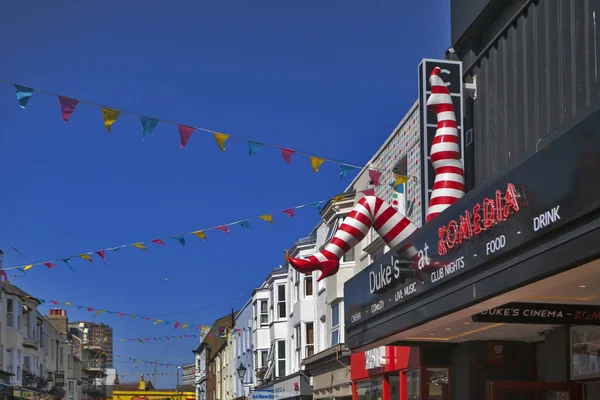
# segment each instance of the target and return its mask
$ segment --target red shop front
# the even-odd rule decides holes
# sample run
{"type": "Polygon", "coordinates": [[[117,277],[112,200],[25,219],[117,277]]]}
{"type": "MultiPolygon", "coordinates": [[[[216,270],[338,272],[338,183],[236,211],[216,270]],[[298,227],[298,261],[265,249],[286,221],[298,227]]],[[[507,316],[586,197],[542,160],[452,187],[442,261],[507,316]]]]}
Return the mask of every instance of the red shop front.
{"type": "Polygon", "coordinates": [[[394,346],[383,346],[364,352],[351,354],[351,375],[353,400],[451,400],[451,386],[450,351],[446,349],[434,349],[394,346]]]}

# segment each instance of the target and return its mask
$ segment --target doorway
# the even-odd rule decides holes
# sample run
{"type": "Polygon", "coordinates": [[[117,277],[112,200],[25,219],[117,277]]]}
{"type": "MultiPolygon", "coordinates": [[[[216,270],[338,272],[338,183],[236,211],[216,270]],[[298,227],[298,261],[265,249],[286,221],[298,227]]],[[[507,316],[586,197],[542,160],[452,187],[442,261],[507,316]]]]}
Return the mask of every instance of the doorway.
{"type": "Polygon", "coordinates": [[[572,383],[525,381],[487,381],[487,393],[486,400],[582,400],[581,391],[582,388],[580,384],[572,383]]]}

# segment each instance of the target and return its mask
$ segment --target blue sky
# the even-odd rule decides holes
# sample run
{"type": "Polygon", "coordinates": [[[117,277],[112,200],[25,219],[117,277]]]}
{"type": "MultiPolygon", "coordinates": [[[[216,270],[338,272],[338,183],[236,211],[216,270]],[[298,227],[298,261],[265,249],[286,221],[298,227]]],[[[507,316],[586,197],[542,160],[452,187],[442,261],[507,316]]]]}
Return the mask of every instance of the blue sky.
{"type": "MultiPolygon", "coordinates": [[[[393,130],[417,96],[417,65],[422,58],[440,58],[449,44],[449,2],[359,1],[128,1],[107,0],[52,3],[37,0],[35,4],[11,2],[0,15],[1,52],[0,79],[140,113],[363,165],[393,130]]],[[[75,273],[62,265],[52,270],[40,266],[11,281],[36,296],[98,308],[147,315],[162,315],[168,320],[207,324],[243,304],[269,271],[281,263],[285,249],[310,232],[320,218],[315,210],[301,210],[293,220],[276,211],[330,197],[343,190],[352,178],[340,180],[338,165],[325,164],[314,174],[306,157],[294,156],[291,165],[284,162],[277,150],[266,148],[249,158],[246,143],[230,140],[222,153],[210,135],[196,132],[182,151],[176,126],[160,123],[148,138],[141,140],[140,118],[123,114],[108,135],[103,126],[100,108],[80,104],[68,123],[62,121],[57,98],[36,92],[25,110],[18,107],[13,86],[0,84],[0,176],[3,183],[0,213],[0,249],[16,246],[28,259],[38,261],[196,230],[271,212],[276,213],[273,227],[259,220],[251,221],[254,231],[233,227],[231,236],[215,231],[206,242],[190,239],[184,248],[173,240],[165,248],[151,247],[148,253],[131,248],[107,254],[108,264],[74,261],[75,273]],[[227,303],[195,312],[189,311],[233,299],[227,303]]],[[[195,340],[181,340],[168,345],[117,343],[115,353],[166,363],[191,363],[195,340]]],[[[175,335],[173,328],[157,326],[143,320],[104,315],[95,319],[113,326],[115,338],[175,335]]],[[[150,372],[152,367],[117,362],[119,373],[150,372]]],[[[28,263],[12,251],[5,256],[5,267],[28,263]]],[[[69,319],[91,319],[89,312],[68,308],[69,319]]],[[[173,386],[175,376],[158,377],[158,387],[173,386]]]]}

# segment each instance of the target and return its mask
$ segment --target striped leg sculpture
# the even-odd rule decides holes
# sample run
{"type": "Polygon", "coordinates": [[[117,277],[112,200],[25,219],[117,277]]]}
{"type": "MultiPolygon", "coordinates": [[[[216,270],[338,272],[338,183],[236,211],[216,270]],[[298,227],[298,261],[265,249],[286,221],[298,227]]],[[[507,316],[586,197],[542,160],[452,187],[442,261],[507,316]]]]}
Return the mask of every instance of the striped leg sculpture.
{"type": "MultiPolygon", "coordinates": [[[[289,262],[296,271],[307,274],[317,270],[322,271],[318,281],[336,274],[339,269],[339,262],[343,255],[365,237],[372,226],[388,246],[393,247],[399,244],[418,229],[410,220],[382,200],[374,196],[366,196],[359,200],[350,214],[346,217],[333,238],[322,251],[313,255],[306,259],[290,258],[289,262]]],[[[440,76],[440,68],[435,68],[430,77],[432,93],[427,103],[428,108],[436,113],[438,120],[437,129],[431,149],[431,158],[436,174],[427,215],[428,222],[464,195],[464,174],[459,152],[457,125],[451,97],[448,90],[440,76]]]]}

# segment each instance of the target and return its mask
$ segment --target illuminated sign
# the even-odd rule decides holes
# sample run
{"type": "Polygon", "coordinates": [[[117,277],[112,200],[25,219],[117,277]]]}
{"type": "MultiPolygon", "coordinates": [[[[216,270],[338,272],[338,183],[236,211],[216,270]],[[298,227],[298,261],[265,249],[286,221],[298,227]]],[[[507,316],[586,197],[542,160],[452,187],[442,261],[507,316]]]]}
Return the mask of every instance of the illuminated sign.
{"type": "MultiPolygon", "coordinates": [[[[509,183],[504,193],[496,189],[494,198],[484,198],[481,203],[476,203],[469,212],[468,210],[456,220],[456,219],[450,221],[445,225],[438,228],[438,255],[444,255],[467,240],[486,231],[504,221],[512,214],[519,212],[518,193],[514,185],[509,183]]],[[[486,249],[488,254],[496,251],[504,246],[502,237],[498,237],[496,241],[489,242],[486,249]]]]}

